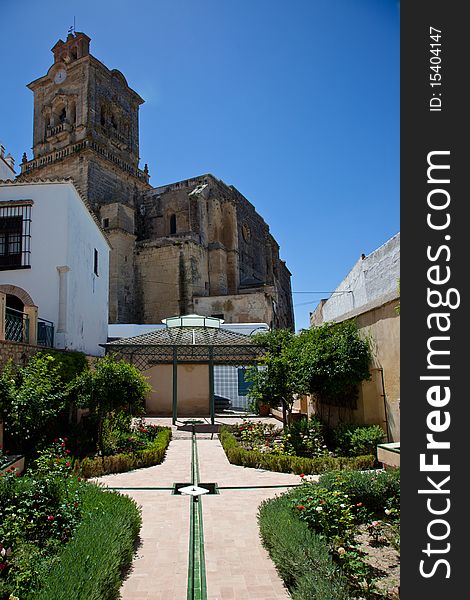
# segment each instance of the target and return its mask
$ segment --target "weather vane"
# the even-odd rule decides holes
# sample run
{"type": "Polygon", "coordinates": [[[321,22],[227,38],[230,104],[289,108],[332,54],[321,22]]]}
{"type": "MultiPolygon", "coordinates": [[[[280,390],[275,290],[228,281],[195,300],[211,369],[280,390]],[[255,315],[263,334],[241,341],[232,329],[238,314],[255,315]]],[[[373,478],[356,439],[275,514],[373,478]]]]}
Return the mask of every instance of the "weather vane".
{"type": "Polygon", "coordinates": [[[75,34],[76,29],[75,28],[75,17],[74,15],[73,21],[73,25],[70,26],[68,30],[68,34],[75,34]]]}

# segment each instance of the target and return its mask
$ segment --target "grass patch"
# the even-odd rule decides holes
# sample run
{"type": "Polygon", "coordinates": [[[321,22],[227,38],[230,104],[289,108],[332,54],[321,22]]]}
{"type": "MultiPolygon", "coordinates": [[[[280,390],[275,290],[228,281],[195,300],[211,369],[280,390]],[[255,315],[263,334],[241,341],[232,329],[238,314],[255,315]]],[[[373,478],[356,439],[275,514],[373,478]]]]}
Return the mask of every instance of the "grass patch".
{"type": "Polygon", "coordinates": [[[258,515],[261,537],[280,575],[291,593],[294,600],[346,600],[350,598],[348,585],[339,568],[335,565],[330,557],[328,547],[321,537],[317,535],[309,529],[307,523],[301,521],[293,515],[289,498],[284,495],[273,499],[264,501],[260,506],[258,515]]]}
{"type": "Polygon", "coordinates": [[[171,439],[171,428],[163,428],[158,433],[155,439],[145,448],[133,453],[124,453],[102,457],[88,458],[76,462],[75,467],[76,472],[84,478],[99,477],[107,474],[124,472],[139,468],[152,466],[163,462],[167,448],[171,439]]]}
{"type": "Polygon", "coordinates": [[[40,590],[27,597],[33,600],[48,600],[63,598],[70,600],[113,600],[119,597],[122,570],[131,563],[136,539],[141,526],[140,512],[135,502],[128,497],[115,492],[105,491],[98,486],[87,484],[81,489],[83,518],[72,539],[65,547],[42,582],[40,590]]]}
{"type": "Polygon", "coordinates": [[[248,450],[241,448],[235,437],[227,427],[221,427],[219,434],[219,438],[230,463],[236,465],[273,471],[299,474],[319,474],[334,470],[364,470],[373,468],[375,461],[375,457],[371,455],[355,457],[342,457],[322,456],[311,458],[263,453],[255,450],[248,450]]]}

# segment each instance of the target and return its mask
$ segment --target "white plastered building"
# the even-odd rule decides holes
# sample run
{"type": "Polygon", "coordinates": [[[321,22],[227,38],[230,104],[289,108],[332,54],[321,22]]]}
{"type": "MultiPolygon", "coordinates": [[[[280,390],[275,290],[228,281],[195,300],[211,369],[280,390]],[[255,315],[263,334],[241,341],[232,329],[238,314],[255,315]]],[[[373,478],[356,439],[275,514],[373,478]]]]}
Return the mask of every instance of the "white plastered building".
{"type": "Polygon", "coordinates": [[[108,309],[109,258],[110,245],[108,239],[70,179],[52,181],[48,180],[24,183],[10,181],[0,182],[0,339],[50,346],[61,349],[76,350],[94,356],[104,354],[101,345],[107,341],[108,309]],[[23,319],[23,326],[17,327],[19,318],[23,319]]]}

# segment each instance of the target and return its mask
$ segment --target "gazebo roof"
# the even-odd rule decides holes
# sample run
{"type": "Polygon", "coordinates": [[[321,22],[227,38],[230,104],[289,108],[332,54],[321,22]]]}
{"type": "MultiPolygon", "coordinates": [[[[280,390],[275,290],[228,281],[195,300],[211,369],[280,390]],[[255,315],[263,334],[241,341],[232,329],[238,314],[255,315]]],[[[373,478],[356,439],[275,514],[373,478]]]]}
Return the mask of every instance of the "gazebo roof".
{"type": "Polygon", "coordinates": [[[247,335],[219,328],[205,327],[172,327],[170,328],[160,329],[140,335],[128,338],[124,338],[107,343],[105,347],[124,346],[230,346],[254,346],[252,339],[247,335]]]}
{"type": "Polygon", "coordinates": [[[250,336],[225,329],[208,326],[172,326],[164,329],[160,329],[136,336],[117,340],[104,344],[107,352],[111,352],[136,364],[141,368],[145,369],[153,364],[173,362],[207,362],[212,361],[218,364],[241,364],[254,363],[262,354],[260,347],[254,344],[250,336]]]}

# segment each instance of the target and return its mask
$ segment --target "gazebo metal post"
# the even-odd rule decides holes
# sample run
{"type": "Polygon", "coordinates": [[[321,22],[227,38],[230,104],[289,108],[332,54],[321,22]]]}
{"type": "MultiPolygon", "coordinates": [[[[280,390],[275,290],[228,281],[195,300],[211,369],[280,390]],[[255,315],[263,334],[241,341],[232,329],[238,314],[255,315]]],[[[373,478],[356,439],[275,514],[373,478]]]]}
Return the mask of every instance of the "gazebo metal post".
{"type": "Polygon", "coordinates": [[[173,348],[173,384],[172,407],[172,420],[174,426],[177,419],[177,348],[175,345],[173,348]]]}
{"type": "Polygon", "coordinates": [[[214,424],[215,420],[215,411],[214,388],[214,351],[213,346],[209,346],[209,394],[210,412],[211,424],[214,424]]]}

